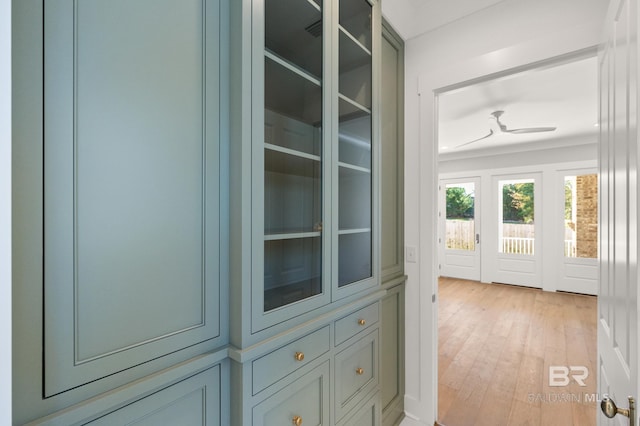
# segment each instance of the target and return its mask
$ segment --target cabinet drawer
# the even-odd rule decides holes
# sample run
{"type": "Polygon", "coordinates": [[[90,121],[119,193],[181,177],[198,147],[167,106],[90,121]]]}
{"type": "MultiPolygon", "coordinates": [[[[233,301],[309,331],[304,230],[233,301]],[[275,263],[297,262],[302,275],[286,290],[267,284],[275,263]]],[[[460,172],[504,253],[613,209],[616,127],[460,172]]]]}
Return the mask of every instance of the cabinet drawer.
{"type": "Polygon", "coordinates": [[[329,351],[330,343],[329,325],[286,345],[254,361],[252,365],[253,395],[257,393],[301,367],[305,365],[329,351]]]}
{"type": "Polygon", "coordinates": [[[340,319],[335,322],[335,344],[336,346],[340,344],[362,331],[377,323],[379,316],[379,304],[376,302],[340,319]]]}
{"type": "Polygon", "coordinates": [[[377,329],[335,356],[335,406],[336,420],[340,418],[354,407],[358,402],[378,385],[378,331],[377,329]]]}
{"type": "Polygon", "coordinates": [[[253,408],[253,417],[251,425],[271,426],[292,425],[298,417],[301,425],[309,426],[329,425],[329,362],[327,361],[280,391],[260,403],[253,408]]]}

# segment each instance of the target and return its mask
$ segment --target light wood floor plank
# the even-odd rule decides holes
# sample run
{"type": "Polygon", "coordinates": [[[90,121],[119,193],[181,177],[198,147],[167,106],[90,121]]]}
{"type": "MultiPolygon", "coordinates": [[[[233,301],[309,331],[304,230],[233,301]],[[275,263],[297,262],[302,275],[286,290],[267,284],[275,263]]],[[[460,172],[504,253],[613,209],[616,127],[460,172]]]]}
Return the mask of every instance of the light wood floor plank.
{"type": "Polygon", "coordinates": [[[440,423],[448,426],[487,425],[575,425],[586,426],[595,425],[596,403],[588,399],[596,393],[596,297],[562,293],[552,293],[528,288],[497,284],[485,284],[464,280],[441,278],[439,293],[439,402],[438,406],[440,423]],[[581,386],[574,380],[566,387],[549,386],[549,366],[587,366],[590,374],[585,381],[586,386],[581,386]]]}

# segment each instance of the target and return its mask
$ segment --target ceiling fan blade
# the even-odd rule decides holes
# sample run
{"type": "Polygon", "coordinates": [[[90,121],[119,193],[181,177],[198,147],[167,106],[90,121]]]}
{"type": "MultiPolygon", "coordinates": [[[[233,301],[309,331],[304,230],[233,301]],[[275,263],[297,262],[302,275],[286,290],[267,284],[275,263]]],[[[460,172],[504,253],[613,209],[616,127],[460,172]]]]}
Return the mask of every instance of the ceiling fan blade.
{"type": "Polygon", "coordinates": [[[534,128],[530,128],[508,129],[502,129],[503,132],[517,134],[525,134],[530,133],[547,132],[554,131],[558,128],[554,127],[538,127],[534,128]]]}
{"type": "Polygon", "coordinates": [[[489,132],[487,135],[477,139],[464,143],[455,147],[455,149],[474,143],[487,138],[493,135],[494,133],[494,132],[491,128],[489,132]]]}

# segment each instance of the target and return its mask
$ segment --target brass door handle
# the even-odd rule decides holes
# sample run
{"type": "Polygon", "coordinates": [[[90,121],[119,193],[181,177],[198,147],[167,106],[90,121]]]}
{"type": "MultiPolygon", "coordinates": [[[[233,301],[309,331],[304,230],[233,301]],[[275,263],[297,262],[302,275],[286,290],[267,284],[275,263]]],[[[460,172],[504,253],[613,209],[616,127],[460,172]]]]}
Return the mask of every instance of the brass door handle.
{"type": "Polygon", "coordinates": [[[301,417],[296,415],[297,416],[294,416],[292,420],[292,424],[296,426],[301,426],[303,422],[301,417]]]}
{"type": "Polygon", "coordinates": [[[304,353],[300,352],[296,352],[294,356],[295,360],[298,361],[303,361],[304,359],[304,353]]]}
{"type": "Polygon", "coordinates": [[[364,369],[360,368],[358,368],[355,370],[357,375],[361,375],[364,374],[364,369]]]}
{"type": "Polygon", "coordinates": [[[635,426],[635,401],[633,397],[629,397],[629,409],[623,409],[617,407],[614,401],[607,397],[604,397],[601,403],[601,409],[605,416],[609,418],[613,418],[618,414],[628,417],[630,420],[630,426],[635,426]]]}
{"type": "Polygon", "coordinates": [[[358,323],[360,326],[364,326],[366,323],[365,319],[360,319],[359,318],[358,323]]]}

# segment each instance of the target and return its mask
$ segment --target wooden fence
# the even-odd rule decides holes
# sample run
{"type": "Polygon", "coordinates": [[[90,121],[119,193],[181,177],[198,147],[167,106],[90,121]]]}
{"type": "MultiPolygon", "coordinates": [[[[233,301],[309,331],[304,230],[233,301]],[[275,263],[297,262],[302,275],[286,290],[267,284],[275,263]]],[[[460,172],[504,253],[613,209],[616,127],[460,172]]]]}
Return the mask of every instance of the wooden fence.
{"type": "MultiPolygon", "coordinates": [[[[505,223],[503,226],[503,237],[501,243],[503,253],[533,255],[534,253],[534,224],[529,224],[505,223]]],[[[446,245],[447,249],[462,250],[475,250],[475,220],[446,219],[446,245]]]]}

